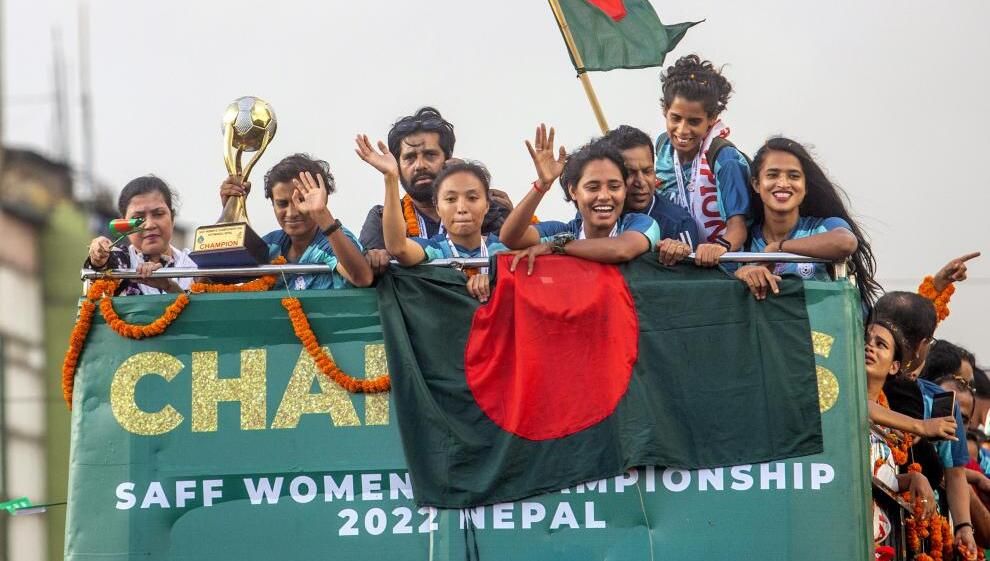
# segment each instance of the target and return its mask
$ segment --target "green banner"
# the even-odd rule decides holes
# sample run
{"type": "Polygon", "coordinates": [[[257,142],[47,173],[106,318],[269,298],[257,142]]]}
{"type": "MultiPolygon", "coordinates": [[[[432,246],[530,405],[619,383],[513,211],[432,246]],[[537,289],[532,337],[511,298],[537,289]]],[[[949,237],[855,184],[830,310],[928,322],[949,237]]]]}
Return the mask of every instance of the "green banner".
{"type": "MultiPolygon", "coordinates": [[[[867,559],[870,552],[864,372],[856,292],[848,283],[805,283],[818,371],[825,453],[785,461],[693,471],[646,468],[527,500],[460,511],[416,507],[388,395],[352,395],[324,379],[297,341],[278,294],[198,295],[163,336],[137,341],[118,337],[97,315],[81,358],[74,398],[66,548],[66,559],[91,561],[136,558],[151,560],[282,559],[511,559],[515,560],[636,559],[867,559]]],[[[299,297],[317,336],[343,370],[357,377],[375,377],[387,371],[375,291],[355,290],[307,292],[299,297]]],[[[172,297],[122,297],[114,302],[120,316],[133,324],[155,320],[172,297]]]]}

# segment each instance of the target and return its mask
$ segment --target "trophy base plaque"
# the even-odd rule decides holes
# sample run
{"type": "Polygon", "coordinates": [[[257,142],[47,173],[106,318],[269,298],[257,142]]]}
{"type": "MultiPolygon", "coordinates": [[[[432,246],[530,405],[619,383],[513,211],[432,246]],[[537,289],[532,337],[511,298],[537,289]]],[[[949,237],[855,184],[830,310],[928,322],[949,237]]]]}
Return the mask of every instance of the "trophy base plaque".
{"type": "Polygon", "coordinates": [[[269,263],[269,247],[245,222],[237,222],[202,226],[196,229],[193,249],[188,256],[201,268],[213,268],[255,266],[269,263]]]}

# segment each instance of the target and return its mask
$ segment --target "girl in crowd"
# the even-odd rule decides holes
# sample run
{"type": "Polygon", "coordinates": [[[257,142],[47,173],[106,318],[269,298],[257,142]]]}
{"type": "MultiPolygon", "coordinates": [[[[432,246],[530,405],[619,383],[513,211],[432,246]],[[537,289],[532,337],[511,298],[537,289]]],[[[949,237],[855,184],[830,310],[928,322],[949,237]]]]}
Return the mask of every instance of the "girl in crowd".
{"type": "MultiPolygon", "coordinates": [[[[269,259],[284,257],[288,263],[329,265],[331,273],[281,275],[276,286],[299,290],[344,288],[349,286],[368,287],[373,280],[372,272],[362,253],[362,249],[356,237],[335,218],[328,207],[329,194],[335,192],[335,183],[327,162],[313,159],[309,155],[298,153],[284,158],[269,170],[264,176],[264,196],[271,200],[274,213],[280,229],[267,234],[262,238],[269,248],[269,259]]],[[[228,196],[246,196],[251,184],[242,183],[238,177],[227,177],[221,187],[221,204],[225,206],[228,196]]]]}
{"type": "Polygon", "coordinates": [[[84,266],[100,270],[134,268],[142,277],[140,281],[123,280],[117,290],[117,295],[158,294],[183,291],[188,288],[193,279],[189,278],[169,279],[151,278],[151,273],[163,267],[197,267],[188,256],[188,251],[175,248],[171,244],[175,214],[172,191],[163,180],[152,175],[135,178],[124,186],[118,200],[118,210],[124,219],[144,219],[140,230],[126,237],[130,243],[125,250],[113,245],[110,239],[101,236],[92,240],[89,249],[89,254],[84,266]]]}
{"type": "MultiPolygon", "coordinates": [[[[851,273],[856,278],[863,309],[869,311],[882,289],[874,279],[875,261],[869,244],[845,207],[842,193],[829,179],[800,143],[784,138],[770,138],[758,151],[753,162],[752,188],[758,196],[751,205],[752,225],[746,252],[787,252],[834,261],[851,260],[851,273]]],[[[757,299],[764,299],[769,291],[777,293],[780,274],[795,274],[804,279],[829,280],[826,265],[805,263],[782,263],[774,266],[748,265],[736,270],[736,277],[746,283],[757,299]]]]}
{"type": "Polygon", "coordinates": [[[549,131],[541,124],[535,135],[534,144],[526,143],[536,168],[538,177],[530,191],[510,214],[503,225],[500,235],[501,241],[509,248],[519,250],[511,267],[512,271],[521,258],[528,257],[528,271],[532,273],[535,256],[551,253],[565,254],[605,263],[625,262],[651,250],[660,240],[660,229],[652,217],[637,213],[622,214],[626,193],[627,172],[621,154],[611,143],[601,140],[593,141],[567,157],[563,146],[556,155],[553,148],[554,128],[549,131]],[[567,223],[550,221],[530,224],[538,205],[558,177],[564,190],[565,198],[575,204],[581,216],[567,223]]]}
{"type": "MultiPolygon", "coordinates": [[[[399,169],[395,158],[384,143],[378,142],[379,151],[374,150],[366,134],[356,137],[356,151],[360,158],[384,174],[386,190],[382,222],[386,250],[403,266],[411,266],[435,259],[486,257],[505,248],[494,234],[482,235],[482,226],[490,205],[490,175],[487,169],[479,163],[456,159],[448,160],[433,182],[433,203],[442,224],[441,233],[427,239],[406,237],[406,223],[403,215],[399,191],[399,169]]],[[[487,268],[468,271],[467,291],[484,304],[490,297],[489,279],[487,268]]]]}
{"type": "MultiPolygon", "coordinates": [[[[907,347],[897,329],[891,324],[884,322],[874,322],[867,327],[865,353],[868,401],[886,406],[886,399],[883,394],[883,386],[888,377],[897,375],[906,360],[907,347]]],[[[893,492],[909,492],[915,502],[922,504],[923,516],[927,517],[935,512],[936,502],[932,488],[926,477],[919,472],[899,473],[890,445],[903,446],[904,435],[885,429],[881,435],[876,430],[870,432],[870,443],[872,474],[887,485],[893,492]]],[[[874,503],[874,537],[877,542],[883,541],[890,533],[890,522],[879,508],[874,503]]]]}
{"type": "Polygon", "coordinates": [[[726,106],[733,87],[709,61],[703,61],[696,55],[688,55],[679,59],[661,75],[663,113],[667,131],[658,137],[656,145],[656,174],[661,182],[660,193],[689,211],[696,222],[701,239],[696,251],[696,264],[703,266],[717,266],[720,255],[729,251],[739,251],[747,238],[746,215],[749,205],[748,177],[749,169],[746,157],[725,139],[730,131],[719,118],[726,106]]]}

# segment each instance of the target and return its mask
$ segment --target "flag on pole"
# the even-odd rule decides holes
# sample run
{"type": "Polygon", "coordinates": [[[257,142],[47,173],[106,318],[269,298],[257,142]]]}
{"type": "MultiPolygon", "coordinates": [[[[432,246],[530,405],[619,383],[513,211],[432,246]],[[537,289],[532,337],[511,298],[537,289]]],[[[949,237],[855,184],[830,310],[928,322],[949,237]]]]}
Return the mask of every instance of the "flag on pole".
{"type": "MultiPolygon", "coordinates": [[[[571,59],[577,71],[605,71],[621,68],[632,69],[659,66],[663,64],[666,54],[675,48],[688,29],[700,22],[688,22],[671,25],[664,25],[648,0],[550,0],[552,5],[558,3],[580,56],[578,61],[569,49],[571,59]]],[[[567,40],[562,24],[561,30],[567,40]]]]}

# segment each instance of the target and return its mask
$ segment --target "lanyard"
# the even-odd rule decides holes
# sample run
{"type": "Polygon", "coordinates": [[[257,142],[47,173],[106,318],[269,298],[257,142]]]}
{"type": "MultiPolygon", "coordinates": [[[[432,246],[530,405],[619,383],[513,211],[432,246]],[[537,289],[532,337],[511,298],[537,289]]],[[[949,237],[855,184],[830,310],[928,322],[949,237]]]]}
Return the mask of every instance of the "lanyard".
{"type": "Polygon", "coordinates": [[[678,205],[688,208],[688,200],[687,193],[694,190],[692,185],[697,178],[700,166],[701,156],[701,148],[692,162],[690,179],[686,186],[681,164],[676,149],[672,148],[674,168],[674,172],[678,187],[677,195],[679,198],[678,205]]]}
{"type": "MultiPolygon", "coordinates": [[[[424,239],[429,239],[430,237],[427,230],[425,221],[422,215],[414,208],[414,211],[416,216],[420,234],[418,237],[424,239]]],[[[445,230],[442,221],[439,225],[438,234],[444,234],[445,230]]],[[[448,239],[449,242],[449,236],[448,239]]]]}
{"type": "MultiPolygon", "coordinates": [[[[449,234],[445,234],[447,242],[453,257],[457,258],[461,257],[455,245],[450,238],[449,234]]],[[[488,258],[489,256],[486,240],[482,237],[480,248],[480,253],[479,257],[488,258]]],[[[478,269],[480,274],[488,274],[488,267],[483,267],[478,269]]]]}

